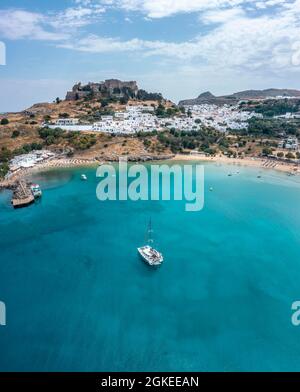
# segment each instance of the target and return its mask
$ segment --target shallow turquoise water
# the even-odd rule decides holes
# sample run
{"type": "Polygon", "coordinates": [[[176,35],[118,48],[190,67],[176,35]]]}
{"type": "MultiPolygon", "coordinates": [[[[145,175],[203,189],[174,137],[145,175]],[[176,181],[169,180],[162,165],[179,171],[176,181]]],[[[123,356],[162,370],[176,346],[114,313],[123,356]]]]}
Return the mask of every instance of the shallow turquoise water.
{"type": "Polygon", "coordinates": [[[184,202],[98,202],[95,193],[97,182],[94,169],[71,169],[54,171],[35,177],[43,188],[43,198],[41,202],[25,209],[14,211],[9,204],[9,193],[0,193],[0,299],[7,304],[7,327],[0,327],[0,370],[71,371],[124,370],[143,371],[275,371],[300,370],[300,328],[291,325],[291,303],[300,299],[300,180],[270,171],[262,171],[262,179],[257,179],[258,169],[229,167],[205,164],[205,208],[197,213],[184,212],[184,202]],[[166,261],[160,269],[152,271],[137,256],[136,247],[143,244],[146,225],[151,214],[154,225],[158,247],[164,254],[166,261]],[[88,175],[88,182],[79,181],[82,171],[88,175]],[[240,174],[228,177],[228,171],[240,170],[240,174]],[[208,191],[212,185],[214,192],[208,191]]]}

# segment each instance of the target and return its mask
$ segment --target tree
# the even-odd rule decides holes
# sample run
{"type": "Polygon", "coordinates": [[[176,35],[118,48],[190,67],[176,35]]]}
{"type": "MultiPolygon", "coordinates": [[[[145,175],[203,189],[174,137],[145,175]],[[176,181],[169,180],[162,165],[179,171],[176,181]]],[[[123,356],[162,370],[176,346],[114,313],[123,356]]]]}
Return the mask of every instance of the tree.
{"type": "Polygon", "coordinates": [[[58,104],[62,101],[61,100],[58,96],[55,100],[56,104],[58,104]]]}
{"type": "Polygon", "coordinates": [[[16,130],[15,129],[12,133],[12,137],[11,135],[12,138],[18,138],[16,137],[20,136],[20,131],[16,130]]]}
{"type": "Polygon", "coordinates": [[[69,113],[63,112],[65,113],[59,113],[59,117],[65,118],[69,118],[70,117],[69,113]]]}
{"type": "Polygon", "coordinates": [[[102,109],[103,108],[105,107],[108,106],[109,103],[107,99],[101,99],[100,101],[102,109]]]}
{"type": "Polygon", "coordinates": [[[295,155],[293,153],[289,152],[288,152],[285,157],[288,159],[295,159],[295,155]]]}
{"type": "Polygon", "coordinates": [[[156,110],[156,113],[154,113],[158,116],[165,116],[165,107],[161,104],[159,104],[156,110]]]}
{"type": "Polygon", "coordinates": [[[2,149],[0,151],[0,162],[7,162],[11,159],[12,155],[12,152],[8,149],[6,148],[8,147],[2,147],[2,149]]]}
{"type": "Polygon", "coordinates": [[[8,163],[5,162],[5,163],[0,164],[0,178],[4,178],[6,174],[7,174],[9,170],[9,166],[8,163]]]}
{"type": "Polygon", "coordinates": [[[147,139],[144,139],[143,143],[145,147],[145,148],[149,148],[151,145],[151,141],[147,139]]]}
{"type": "Polygon", "coordinates": [[[5,125],[9,124],[9,120],[7,118],[3,118],[2,120],[1,118],[1,125],[5,125]]]}
{"type": "Polygon", "coordinates": [[[123,96],[125,97],[121,97],[120,100],[120,104],[125,105],[128,103],[129,99],[130,98],[123,96]]]}
{"type": "Polygon", "coordinates": [[[283,158],[284,157],[284,153],[282,152],[278,152],[277,155],[278,158],[283,158]]]}
{"type": "Polygon", "coordinates": [[[263,156],[267,156],[272,154],[272,149],[267,147],[265,147],[264,149],[263,147],[262,154],[263,156]]]}

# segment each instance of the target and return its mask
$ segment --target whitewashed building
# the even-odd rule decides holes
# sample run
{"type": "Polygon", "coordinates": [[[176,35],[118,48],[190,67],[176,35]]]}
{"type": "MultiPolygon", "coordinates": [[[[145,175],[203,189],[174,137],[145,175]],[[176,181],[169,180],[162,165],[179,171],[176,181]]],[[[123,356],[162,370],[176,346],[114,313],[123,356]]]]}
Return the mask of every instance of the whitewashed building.
{"type": "Polygon", "coordinates": [[[60,118],[55,121],[55,125],[60,127],[61,126],[70,126],[77,125],[79,123],[79,119],[75,118],[60,118]]]}

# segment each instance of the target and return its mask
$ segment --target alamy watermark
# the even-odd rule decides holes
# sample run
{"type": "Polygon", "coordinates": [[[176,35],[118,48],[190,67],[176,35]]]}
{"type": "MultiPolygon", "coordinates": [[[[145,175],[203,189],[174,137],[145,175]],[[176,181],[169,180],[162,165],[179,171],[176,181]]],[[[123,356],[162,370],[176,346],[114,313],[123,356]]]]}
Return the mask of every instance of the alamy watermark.
{"type": "Polygon", "coordinates": [[[291,321],[294,326],[299,326],[300,324],[300,301],[294,301],[292,304],[291,309],[294,311],[291,318],[291,321]]]}
{"type": "Polygon", "coordinates": [[[193,212],[202,210],[204,206],[204,167],[201,165],[193,165],[189,164],[183,165],[152,164],[151,167],[140,164],[136,164],[128,165],[126,158],[119,160],[118,171],[115,164],[103,164],[97,170],[96,176],[101,178],[96,191],[97,197],[100,201],[113,200],[129,200],[136,201],[141,200],[145,201],[149,200],[156,201],[162,200],[167,201],[173,200],[178,201],[185,200],[185,210],[189,212],[193,212]]]}
{"type": "Polygon", "coordinates": [[[6,324],[6,307],[4,302],[0,301],[0,326],[5,326],[6,324]]]}
{"type": "Polygon", "coordinates": [[[5,46],[4,42],[0,41],[0,65],[6,65],[6,44],[5,46]]]}

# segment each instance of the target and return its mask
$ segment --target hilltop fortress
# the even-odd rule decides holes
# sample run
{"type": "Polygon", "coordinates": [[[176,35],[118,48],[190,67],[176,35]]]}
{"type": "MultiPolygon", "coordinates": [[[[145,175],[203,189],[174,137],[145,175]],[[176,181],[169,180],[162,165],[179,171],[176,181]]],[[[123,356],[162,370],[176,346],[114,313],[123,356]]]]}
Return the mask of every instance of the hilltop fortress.
{"type": "Polygon", "coordinates": [[[110,79],[103,82],[95,83],[90,82],[86,85],[82,85],[81,83],[78,83],[73,86],[72,91],[68,91],[66,96],[66,100],[71,101],[82,99],[89,97],[97,98],[104,98],[109,97],[122,98],[126,97],[131,98],[137,98],[139,90],[136,81],[122,81],[115,79],[110,79]]]}

